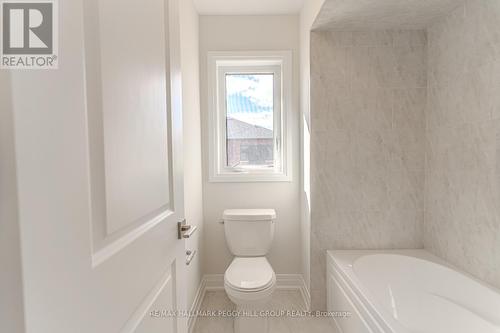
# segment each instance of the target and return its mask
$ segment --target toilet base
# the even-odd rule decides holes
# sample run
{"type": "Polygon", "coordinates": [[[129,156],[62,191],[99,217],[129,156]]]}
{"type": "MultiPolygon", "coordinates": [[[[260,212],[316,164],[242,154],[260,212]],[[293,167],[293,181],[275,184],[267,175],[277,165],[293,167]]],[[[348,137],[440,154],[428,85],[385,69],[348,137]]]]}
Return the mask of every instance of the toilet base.
{"type": "Polygon", "coordinates": [[[253,333],[257,332],[262,333],[269,333],[269,322],[267,316],[263,316],[258,313],[264,309],[264,304],[261,304],[261,306],[257,305],[249,306],[237,306],[238,316],[234,318],[234,333],[253,333]]]}
{"type": "MultiPolygon", "coordinates": [[[[264,315],[263,311],[269,308],[268,304],[271,299],[272,295],[276,288],[276,277],[274,272],[267,262],[265,258],[264,259],[268,266],[267,269],[271,270],[272,274],[271,280],[266,285],[267,287],[263,289],[245,291],[234,287],[234,285],[228,282],[226,276],[227,270],[224,279],[224,288],[228,297],[236,306],[238,316],[234,317],[234,333],[265,333],[269,332],[268,318],[264,315]]],[[[229,271],[235,261],[233,259],[233,262],[228,269],[229,271]]]]}

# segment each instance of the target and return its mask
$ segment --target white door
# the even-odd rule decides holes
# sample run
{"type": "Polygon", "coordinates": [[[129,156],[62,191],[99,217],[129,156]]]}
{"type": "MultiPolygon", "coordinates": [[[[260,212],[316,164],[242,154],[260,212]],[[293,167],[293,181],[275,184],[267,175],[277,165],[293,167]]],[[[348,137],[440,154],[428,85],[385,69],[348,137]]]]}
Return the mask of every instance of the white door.
{"type": "Polygon", "coordinates": [[[59,69],[12,71],[11,76],[17,161],[19,220],[20,225],[26,331],[36,333],[186,332],[187,320],[170,316],[172,309],[186,310],[184,284],[185,264],[184,241],[177,238],[177,222],[183,218],[182,131],[179,44],[178,0],[59,0],[59,69]]]}

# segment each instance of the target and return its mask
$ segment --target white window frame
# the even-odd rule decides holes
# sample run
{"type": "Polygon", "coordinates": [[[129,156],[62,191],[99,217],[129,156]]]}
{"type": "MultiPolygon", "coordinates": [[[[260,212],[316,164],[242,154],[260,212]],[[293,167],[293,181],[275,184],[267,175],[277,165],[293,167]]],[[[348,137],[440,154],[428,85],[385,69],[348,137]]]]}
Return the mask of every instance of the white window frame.
{"type": "Polygon", "coordinates": [[[209,143],[209,182],[258,182],[291,181],[291,132],[288,126],[288,120],[291,109],[292,67],[292,56],[290,51],[256,51],[252,52],[243,51],[239,52],[208,52],[208,61],[209,143]],[[252,73],[256,74],[267,73],[274,75],[274,101],[273,112],[274,154],[275,162],[273,168],[265,167],[228,167],[226,161],[227,157],[226,150],[226,102],[225,75],[233,73],[252,73]]]}

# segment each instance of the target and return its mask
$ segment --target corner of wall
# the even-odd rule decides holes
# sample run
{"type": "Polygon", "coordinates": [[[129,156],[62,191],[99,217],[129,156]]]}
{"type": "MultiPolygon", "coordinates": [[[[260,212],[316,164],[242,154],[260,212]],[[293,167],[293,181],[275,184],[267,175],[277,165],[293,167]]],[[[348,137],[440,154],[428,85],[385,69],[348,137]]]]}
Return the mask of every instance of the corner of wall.
{"type": "Polygon", "coordinates": [[[300,75],[300,91],[299,95],[300,103],[300,159],[301,163],[300,182],[301,219],[300,223],[301,227],[301,272],[305,282],[306,287],[310,292],[310,167],[309,169],[310,162],[309,139],[310,133],[309,128],[310,110],[310,32],[314,21],[324,3],[325,0],[315,0],[311,1],[306,1],[299,15],[300,75]]]}

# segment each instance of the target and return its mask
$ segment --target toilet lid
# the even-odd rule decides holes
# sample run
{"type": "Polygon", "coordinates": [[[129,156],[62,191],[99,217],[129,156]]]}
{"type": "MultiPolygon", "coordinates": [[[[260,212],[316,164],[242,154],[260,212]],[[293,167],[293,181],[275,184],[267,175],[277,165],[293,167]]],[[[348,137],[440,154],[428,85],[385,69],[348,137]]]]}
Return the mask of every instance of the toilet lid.
{"type": "Polygon", "coordinates": [[[265,289],[274,282],[275,278],[274,272],[271,266],[265,257],[248,257],[250,258],[235,257],[226,271],[224,277],[225,283],[229,285],[232,288],[242,291],[255,291],[265,289]]]}

